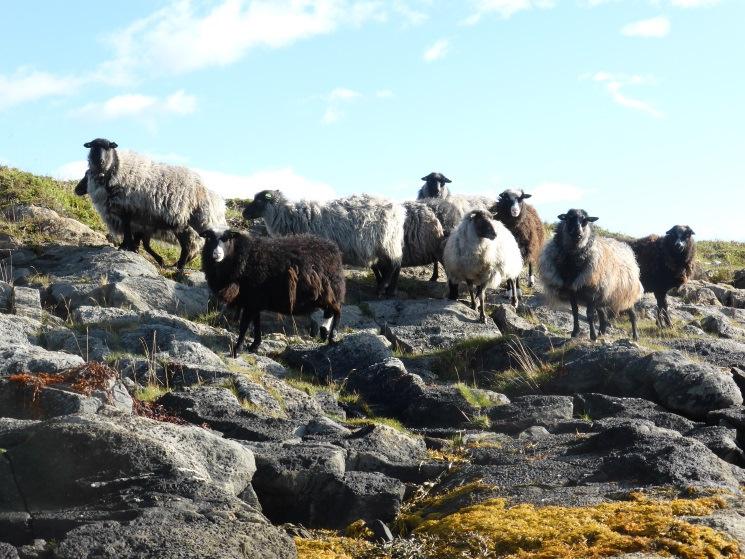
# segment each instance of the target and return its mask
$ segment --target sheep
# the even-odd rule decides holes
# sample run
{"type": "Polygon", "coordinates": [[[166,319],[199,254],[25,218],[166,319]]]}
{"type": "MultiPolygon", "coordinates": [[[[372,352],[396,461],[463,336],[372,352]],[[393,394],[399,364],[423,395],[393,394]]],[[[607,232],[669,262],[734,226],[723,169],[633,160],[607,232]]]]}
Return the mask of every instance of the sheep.
{"type": "Polygon", "coordinates": [[[480,321],[486,322],[484,299],[484,289],[488,286],[500,284],[504,278],[509,282],[512,294],[512,304],[517,307],[518,301],[515,279],[521,272],[523,264],[518,245],[511,233],[500,223],[492,219],[491,214],[485,210],[473,210],[467,214],[449,237],[446,243],[443,256],[443,265],[447,275],[449,287],[449,299],[457,300],[459,283],[465,281],[468,286],[471,302],[471,308],[476,308],[473,290],[474,283],[480,306],[480,321]]]}
{"type": "Polygon", "coordinates": [[[671,327],[672,323],[668,312],[667,293],[670,289],[678,287],[687,282],[693,272],[695,252],[695,243],[691,236],[696,233],[687,225],[676,225],[666,232],[664,237],[653,235],[631,241],[630,245],[636,256],[641,272],[641,281],[645,292],[653,292],[657,302],[657,311],[656,322],[658,327],[671,327]]]}
{"type": "Polygon", "coordinates": [[[406,218],[404,224],[404,243],[401,268],[427,265],[431,263],[436,263],[442,259],[442,252],[446,237],[442,224],[433,210],[426,204],[419,202],[403,202],[406,213],[406,218]]]}
{"type": "Polygon", "coordinates": [[[123,237],[122,247],[129,250],[136,250],[139,243],[135,243],[134,231],[143,232],[141,238],[153,236],[157,233],[173,234],[181,247],[181,253],[176,266],[180,270],[198,253],[197,232],[213,227],[226,226],[224,201],[215,193],[206,188],[198,174],[183,167],[157,163],[142,155],[127,151],[117,152],[117,143],[100,138],[83,144],[88,149],[87,192],[90,196],[94,206],[113,233],[121,233],[123,237]]]}
{"type": "Polygon", "coordinates": [[[633,252],[627,244],[608,238],[596,236],[592,225],[598,218],[589,216],[583,209],[572,209],[558,216],[560,221],[553,237],[545,246],[539,259],[539,272],[549,302],[570,301],[574,323],[571,337],[579,336],[578,304],[585,304],[591,340],[596,340],[594,317],[596,309],[600,323],[600,335],[605,334],[607,327],[606,310],[617,314],[626,310],[631,322],[633,339],[638,340],[636,317],[633,306],[641,298],[643,290],[640,280],[640,271],[633,252]]]}
{"type": "Polygon", "coordinates": [[[312,201],[289,202],[279,190],[265,190],[256,194],[253,200],[243,209],[243,217],[248,220],[263,217],[269,236],[278,236],[307,233],[314,234],[335,242],[341,251],[344,264],[356,266],[370,266],[375,274],[379,297],[384,293],[389,296],[395,295],[396,283],[401,268],[406,213],[403,206],[389,201],[364,195],[332,200],[324,203],[312,201]]]}
{"type": "Polygon", "coordinates": [[[260,312],[265,310],[292,315],[306,315],[319,308],[323,309],[326,322],[321,330],[321,337],[333,344],[341,313],[341,308],[345,295],[345,281],[340,250],[333,242],[311,235],[303,235],[275,238],[257,237],[231,230],[224,231],[209,229],[199,233],[206,240],[202,250],[202,268],[209,288],[225,305],[241,310],[238,338],[232,352],[234,358],[240,353],[249,324],[253,323],[253,340],[248,351],[255,354],[261,342],[260,312]]]}
{"type": "Polygon", "coordinates": [[[452,181],[439,172],[432,172],[421,179],[426,182],[419,190],[417,198],[419,200],[429,198],[446,198],[450,196],[450,192],[446,184],[451,183],[452,181]]]}
{"type": "Polygon", "coordinates": [[[533,196],[520,189],[508,189],[501,193],[496,204],[490,208],[491,214],[508,228],[518,242],[523,260],[528,263],[528,287],[533,287],[535,280],[533,268],[537,261],[544,243],[545,235],[543,224],[535,208],[523,201],[533,196]]]}

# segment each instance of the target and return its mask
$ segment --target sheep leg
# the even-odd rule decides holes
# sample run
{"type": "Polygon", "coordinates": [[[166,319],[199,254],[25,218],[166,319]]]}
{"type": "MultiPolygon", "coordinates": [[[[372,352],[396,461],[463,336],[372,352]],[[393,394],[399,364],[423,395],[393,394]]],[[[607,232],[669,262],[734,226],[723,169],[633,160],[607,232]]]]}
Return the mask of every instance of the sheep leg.
{"type": "Polygon", "coordinates": [[[151,255],[160,267],[164,267],[164,262],[162,257],[151,247],[150,242],[150,237],[143,237],[142,240],[143,247],[147,253],[151,255]]]}
{"type": "Polygon", "coordinates": [[[476,289],[476,294],[478,298],[479,302],[479,318],[482,323],[486,324],[487,320],[485,313],[484,293],[484,289],[483,285],[478,285],[476,289]]]}
{"type": "Polygon", "coordinates": [[[239,326],[239,333],[237,341],[233,349],[232,355],[235,359],[240,352],[242,348],[247,330],[251,322],[252,317],[246,309],[242,309],[241,316],[239,326]]]}
{"type": "Polygon", "coordinates": [[[599,332],[601,336],[605,335],[607,331],[608,324],[605,309],[599,307],[597,310],[599,321],[599,332]]]}
{"type": "Polygon", "coordinates": [[[533,274],[533,266],[532,262],[529,262],[528,265],[529,276],[528,279],[528,286],[532,288],[535,284],[535,278],[533,274]]]}
{"type": "Polygon", "coordinates": [[[394,297],[396,294],[396,290],[399,277],[401,269],[400,263],[398,264],[392,263],[390,273],[387,279],[386,285],[385,295],[389,297],[394,297]]]}
{"type": "Polygon", "coordinates": [[[657,301],[657,318],[656,323],[659,328],[670,327],[673,325],[669,316],[668,309],[667,301],[665,292],[658,292],[654,294],[657,301]]]}
{"type": "Polygon", "coordinates": [[[123,238],[123,241],[119,248],[122,249],[137,252],[139,248],[140,237],[135,238],[131,229],[131,220],[129,215],[125,214],[121,216],[121,222],[123,238]]]}
{"type": "Polygon", "coordinates": [[[470,307],[475,310],[476,309],[476,305],[473,288],[473,284],[472,281],[468,280],[466,281],[471,303],[470,302],[470,307]]]}
{"type": "Polygon", "coordinates": [[[438,262],[436,259],[433,263],[433,271],[429,281],[434,282],[438,281],[439,275],[439,269],[438,262]]]}
{"type": "Polygon", "coordinates": [[[181,250],[179,258],[176,264],[176,268],[182,272],[187,260],[190,250],[189,251],[190,236],[188,230],[184,230],[176,234],[177,239],[179,243],[181,250]]]}
{"type": "Polygon", "coordinates": [[[329,307],[324,310],[323,316],[324,320],[323,324],[319,327],[319,336],[322,341],[326,341],[330,333],[331,324],[333,315],[333,310],[329,307]]]}
{"type": "Polygon", "coordinates": [[[261,328],[260,323],[260,312],[257,311],[253,316],[253,323],[254,327],[253,336],[254,339],[249,347],[249,353],[256,353],[259,346],[262,340],[261,328]]]}
{"type": "Polygon", "coordinates": [[[627,311],[631,323],[632,329],[632,336],[634,340],[638,340],[637,323],[636,315],[634,309],[632,308],[627,311]]]}
{"type": "Polygon", "coordinates": [[[590,335],[590,339],[594,342],[597,338],[595,327],[595,305],[593,302],[589,302],[586,308],[587,320],[589,325],[590,335]]]}
{"type": "Polygon", "coordinates": [[[448,299],[456,301],[458,299],[458,295],[459,287],[458,283],[455,283],[448,281],[449,291],[448,299]]]}
{"type": "Polygon", "coordinates": [[[340,306],[336,306],[333,310],[333,314],[330,328],[328,338],[328,344],[334,343],[335,334],[340,320],[340,316],[341,312],[340,310],[340,306]]]}
{"type": "Polygon", "coordinates": [[[575,295],[570,296],[570,301],[573,317],[573,329],[570,337],[576,337],[580,334],[579,317],[579,313],[577,300],[575,295]]]}
{"type": "Polygon", "coordinates": [[[519,279],[515,280],[509,278],[507,282],[508,283],[508,287],[510,291],[510,301],[513,306],[517,309],[519,299],[518,296],[518,285],[519,279]]]}

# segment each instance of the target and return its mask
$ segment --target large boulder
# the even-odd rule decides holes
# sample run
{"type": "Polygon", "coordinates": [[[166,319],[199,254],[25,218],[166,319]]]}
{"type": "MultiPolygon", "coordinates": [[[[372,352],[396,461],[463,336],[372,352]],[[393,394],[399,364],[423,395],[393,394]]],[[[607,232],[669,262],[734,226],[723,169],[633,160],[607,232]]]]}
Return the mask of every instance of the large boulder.
{"type": "Polygon", "coordinates": [[[532,426],[546,427],[549,431],[573,419],[574,408],[572,398],[568,396],[534,395],[527,395],[513,398],[509,404],[491,408],[488,413],[491,423],[490,428],[497,432],[516,434],[532,426]]]}

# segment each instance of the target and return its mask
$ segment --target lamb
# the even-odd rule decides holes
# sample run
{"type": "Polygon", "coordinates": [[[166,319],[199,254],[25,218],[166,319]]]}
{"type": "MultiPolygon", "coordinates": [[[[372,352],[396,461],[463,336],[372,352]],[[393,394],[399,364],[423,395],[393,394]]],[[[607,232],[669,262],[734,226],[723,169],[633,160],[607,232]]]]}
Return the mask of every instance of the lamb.
{"type": "Polygon", "coordinates": [[[572,337],[579,336],[578,303],[586,306],[591,340],[596,340],[594,317],[596,309],[600,323],[600,335],[605,334],[607,327],[606,310],[617,314],[626,310],[631,321],[633,340],[638,339],[634,305],[641,298],[643,290],[640,280],[640,271],[633,252],[627,244],[608,238],[596,236],[592,225],[598,218],[589,216],[583,209],[572,209],[558,216],[560,221],[553,237],[542,251],[539,262],[539,271],[549,302],[570,301],[574,322],[572,337]]]}
{"type": "Polygon", "coordinates": [[[528,263],[528,284],[531,288],[535,282],[533,268],[537,263],[544,242],[545,234],[543,224],[535,208],[524,201],[533,195],[526,194],[522,189],[508,189],[501,193],[496,204],[489,208],[495,218],[504,224],[514,236],[518,243],[523,260],[528,263]]]}
{"type": "Polygon", "coordinates": [[[265,190],[256,194],[252,202],[246,205],[243,211],[244,218],[248,220],[263,217],[269,236],[278,236],[310,233],[334,241],[341,251],[344,264],[356,266],[370,266],[375,274],[379,296],[384,292],[391,297],[395,292],[397,279],[401,267],[406,213],[403,206],[389,201],[364,195],[332,200],[324,203],[312,201],[289,202],[279,190],[265,190]]]}
{"type": "Polygon", "coordinates": [[[406,218],[404,224],[404,243],[401,267],[423,266],[441,261],[446,236],[442,224],[433,210],[426,204],[419,202],[405,202],[406,218]]]}
{"type": "Polygon", "coordinates": [[[202,250],[202,268],[209,287],[223,304],[241,310],[238,339],[232,353],[234,357],[240,353],[249,324],[253,323],[253,341],[249,347],[249,352],[256,352],[261,342],[260,312],[264,310],[293,315],[308,314],[318,308],[323,309],[326,322],[321,330],[321,337],[333,343],[341,314],[341,308],[345,295],[345,282],[340,251],[333,242],[311,235],[301,235],[277,238],[256,237],[232,230],[223,231],[210,229],[199,233],[206,240],[202,250]]]}
{"type": "Polygon", "coordinates": [[[471,302],[471,308],[476,309],[472,285],[476,284],[476,294],[479,300],[481,322],[486,322],[484,299],[484,289],[488,286],[498,286],[504,278],[508,281],[512,294],[512,304],[517,306],[518,300],[515,278],[520,274],[523,264],[518,245],[511,233],[500,223],[492,219],[491,214],[485,210],[473,210],[466,215],[447,240],[443,256],[443,263],[448,279],[450,300],[457,300],[459,283],[465,281],[468,286],[471,302]]]}
{"type": "Polygon", "coordinates": [[[691,236],[696,233],[687,225],[676,225],[666,232],[664,237],[653,235],[631,241],[630,245],[636,256],[641,272],[641,281],[645,291],[654,293],[657,303],[657,311],[656,322],[658,327],[671,327],[672,323],[668,312],[667,293],[670,289],[678,287],[687,282],[693,272],[695,252],[695,243],[691,236]]]}
{"type": "Polygon", "coordinates": [[[224,201],[215,193],[206,188],[198,174],[183,167],[157,163],[144,156],[128,151],[117,152],[117,143],[99,138],[83,145],[89,149],[86,192],[91,196],[93,204],[112,233],[121,233],[123,237],[122,249],[136,250],[139,243],[135,243],[134,231],[143,232],[142,238],[160,233],[174,235],[181,247],[181,254],[176,265],[179,270],[198,253],[197,232],[213,227],[226,226],[224,201]]]}
{"type": "Polygon", "coordinates": [[[420,189],[417,198],[419,200],[429,198],[448,198],[450,195],[449,188],[445,185],[452,182],[452,181],[439,172],[432,172],[421,179],[426,182],[420,189]]]}

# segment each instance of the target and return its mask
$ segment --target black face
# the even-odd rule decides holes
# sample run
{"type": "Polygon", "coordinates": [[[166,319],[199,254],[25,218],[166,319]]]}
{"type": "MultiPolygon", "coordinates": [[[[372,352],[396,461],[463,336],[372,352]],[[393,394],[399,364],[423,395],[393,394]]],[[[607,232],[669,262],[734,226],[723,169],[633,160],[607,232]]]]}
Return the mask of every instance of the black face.
{"type": "Polygon", "coordinates": [[[501,193],[498,200],[498,205],[501,215],[510,215],[514,218],[518,217],[522,211],[524,200],[533,196],[525,193],[521,190],[510,189],[501,193]]]}
{"type": "Polygon", "coordinates": [[[268,205],[272,204],[279,196],[279,191],[265,190],[256,194],[253,200],[246,205],[242,213],[243,217],[248,220],[262,217],[268,205]]]}
{"type": "Polygon", "coordinates": [[[115,143],[103,138],[98,138],[84,144],[84,147],[89,148],[88,158],[90,171],[95,175],[101,175],[107,172],[111,166],[114,159],[113,154],[113,150],[119,146],[115,143]]]}
{"type": "Polygon", "coordinates": [[[689,226],[683,225],[677,225],[666,232],[666,238],[668,243],[676,250],[681,252],[685,251],[688,245],[692,241],[691,236],[695,234],[693,230],[689,226]]]}
{"type": "Polygon", "coordinates": [[[426,182],[427,192],[430,197],[441,197],[445,190],[445,184],[453,182],[441,173],[433,172],[420,179],[426,182]]]}
{"type": "Polygon", "coordinates": [[[492,223],[490,214],[488,212],[481,210],[472,212],[468,215],[472,222],[476,233],[478,237],[492,240],[496,238],[496,232],[492,223]]]}
{"type": "Polygon", "coordinates": [[[598,220],[598,217],[590,217],[584,210],[578,209],[571,209],[565,214],[558,215],[559,220],[564,224],[564,232],[574,241],[579,243],[584,239],[589,237],[591,230],[589,224],[598,220]]]}

